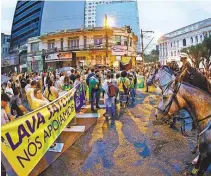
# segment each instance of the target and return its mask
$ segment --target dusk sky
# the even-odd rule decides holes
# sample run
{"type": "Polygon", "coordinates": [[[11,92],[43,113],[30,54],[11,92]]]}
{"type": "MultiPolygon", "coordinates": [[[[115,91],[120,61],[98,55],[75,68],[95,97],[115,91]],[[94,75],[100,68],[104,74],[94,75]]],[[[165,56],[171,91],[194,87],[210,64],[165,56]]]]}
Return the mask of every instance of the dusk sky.
{"type": "MultiPolygon", "coordinates": [[[[155,37],[152,43],[148,49],[152,49],[154,48],[158,38],[163,34],[167,33],[180,28],[188,25],[211,17],[211,1],[200,1],[202,0],[196,1],[187,0],[185,1],[172,1],[168,0],[164,1],[143,1],[139,0],[138,3],[139,8],[140,28],[144,30],[152,30],[155,32],[154,37],[155,37]]],[[[8,34],[12,33],[11,32],[12,21],[15,9],[16,4],[17,0],[1,0],[1,32],[8,34]]],[[[152,36],[151,34],[147,34],[147,35],[149,40],[152,36]]],[[[144,42],[147,44],[147,41],[144,42]]]]}

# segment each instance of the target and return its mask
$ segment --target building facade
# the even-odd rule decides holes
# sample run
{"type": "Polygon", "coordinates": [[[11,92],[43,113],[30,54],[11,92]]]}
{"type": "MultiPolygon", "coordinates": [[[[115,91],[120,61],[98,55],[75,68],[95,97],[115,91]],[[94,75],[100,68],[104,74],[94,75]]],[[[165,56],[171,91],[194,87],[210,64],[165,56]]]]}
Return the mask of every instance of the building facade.
{"type": "Polygon", "coordinates": [[[9,54],[10,40],[10,35],[7,35],[3,33],[1,33],[1,58],[3,58],[9,54]]]}
{"type": "Polygon", "coordinates": [[[211,36],[211,18],[204,20],[190,25],[174,31],[164,35],[158,40],[159,48],[159,60],[162,65],[164,65],[169,62],[173,61],[180,62],[180,53],[183,48],[192,46],[197,44],[202,43],[205,37],[211,36]]]}
{"type": "Polygon", "coordinates": [[[42,13],[44,5],[44,1],[18,1],[16,7],[14,15],[11,33],[11,39],[10,46],[11,52],[14,52],[15,50],[16,49],[23,45],[27,43],[27,39],[31,37],[40,35],[41,23],[42,13]]]}
{"type": "Polygon", "coordinates": [[[29,71],[42,71],[43,67],[42,63],[46,64],[46,68],[49,70],[57,69],[62,67],[69,66],[77,67],[81,66],[104,65],[115,65],[120,61],[122,57],[127,56],[133,59],[133,65],[135,63],[137,36],[133,34],[128,34],[125,28],[110,28],[106,30],[98,27],[99,28],[85,29],[63,30],[57,32],[45,34],[38,37],[28,39],[28,47],[27,66],[29,71]]]}
{"type": "Polygon", "coordinates": [[[85,1],[61,1],[46,1],[26,1],[22,0],[17,2],[14,16],[13,21],[11,33],[11,52],[16,50],[20,48],[20,46],[25,45],[27,42],[28,38],[38,36],[44,33],[51,32],[55,32],[62,29],[73,29],[83,27],[84,23],[84,17],[85,1]]]}

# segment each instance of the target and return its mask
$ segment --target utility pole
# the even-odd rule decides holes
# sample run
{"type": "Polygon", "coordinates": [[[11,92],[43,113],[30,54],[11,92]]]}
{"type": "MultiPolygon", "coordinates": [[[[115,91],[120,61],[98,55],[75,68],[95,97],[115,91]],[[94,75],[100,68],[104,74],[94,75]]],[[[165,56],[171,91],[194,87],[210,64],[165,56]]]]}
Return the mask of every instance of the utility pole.
{"type": "Polygon", "coordinates": [[[105,63],[106,65],[106,60],[108,57],[108,30],[107,32],[108,26],[108,19],[106,14],[105,17],[105,27],[106,37],[105,35],[106,39],[106,56],[105,63]]]}
{"type": "Polygon", "coordinates": [[[143,37],[143,33],[154,33],[154,31],[143,31],[141,28],[141,35],[142,49],[142,61],[144,65],[144,50],[143,37]]]}

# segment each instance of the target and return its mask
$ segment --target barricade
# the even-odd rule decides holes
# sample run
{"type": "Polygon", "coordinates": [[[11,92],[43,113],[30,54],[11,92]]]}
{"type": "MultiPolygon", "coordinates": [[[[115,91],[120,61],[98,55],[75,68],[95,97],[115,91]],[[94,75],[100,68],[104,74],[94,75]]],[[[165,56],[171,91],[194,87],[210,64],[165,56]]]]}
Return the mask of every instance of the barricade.
{"type": "Polygon", "coordinates": [[[8,175],[34,175],[36,171],[32,174],[30,174],[33,169],[43,157],[54,142],[60,135],[67,125],[76,115],[80,110],[85,103],[85,94],[83,85],[80,84],[62,96],[47,105],[42,107],[19,118],[13,121],[2,126],[1,132],[1,136],[2,158],[2,162],[5,167],[7,171],[8,175]]]}

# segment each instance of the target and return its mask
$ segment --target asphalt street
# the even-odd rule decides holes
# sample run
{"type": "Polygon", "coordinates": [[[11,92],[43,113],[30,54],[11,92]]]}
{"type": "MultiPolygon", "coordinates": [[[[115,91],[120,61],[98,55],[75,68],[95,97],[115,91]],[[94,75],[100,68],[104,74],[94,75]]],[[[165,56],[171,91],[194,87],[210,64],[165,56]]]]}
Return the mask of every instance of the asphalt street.
{"type": "Polygon", "coordinates": [[[187,132],[188,137],[183,136],[179,129],[172,129],[166,124],[160,122],[155,119],[155,108],[159,97],[156,89],[151,88],[149,93],[139,90],[137,95],[135,104],[129,106],[125,113],[121,116],[119,120],[116,120],[114,125],[106,122],[104,117],[99,118],[96,124],[91,127],[82,137],[64,153],[40,175],[45,176],[56,176],[71,175],[75,176],[80,175],[111,175],[132,176],[136,175],[145,176],[178,176],[183,175],[187,170],[191,170],[193,167],[190,163],[198,154],[192,154],[191,151],[196,144],[196,131],[187,132]]]}

